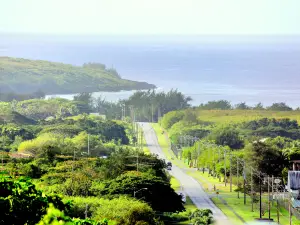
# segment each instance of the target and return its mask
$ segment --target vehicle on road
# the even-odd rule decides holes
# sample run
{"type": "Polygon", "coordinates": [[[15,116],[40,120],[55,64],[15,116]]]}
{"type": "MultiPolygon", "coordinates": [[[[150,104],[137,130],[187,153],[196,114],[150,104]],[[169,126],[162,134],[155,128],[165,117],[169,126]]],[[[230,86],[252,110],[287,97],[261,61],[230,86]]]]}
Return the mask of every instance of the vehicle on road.
{"type": "Polygon", "coordinates": [[[172,166],[167,166],[167,170],[171,171],[172,170],[172,166]]]}

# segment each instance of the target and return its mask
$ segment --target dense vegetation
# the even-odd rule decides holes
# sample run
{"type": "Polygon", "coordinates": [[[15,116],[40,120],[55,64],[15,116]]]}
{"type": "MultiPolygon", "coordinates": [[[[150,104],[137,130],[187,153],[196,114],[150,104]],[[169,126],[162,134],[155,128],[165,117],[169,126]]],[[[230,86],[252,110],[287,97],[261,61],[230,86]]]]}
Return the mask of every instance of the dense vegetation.
{"type": "Polygon", "coordinates": [[[105,65],[93,63],[84,64],[82,67],[59,63],[37,60],[31,60],[18,58],[0,57],[0,93],[9,93],[14,92],[20,94],[27,94],[41,90],[47,94],[61,94],[85,92],[108,91],[133,90],[156,88],[155,86],[144,82],[138,82],[122,79],[115,69],[106,68],[105,65]]]}
{"type": "Polygon", "coordinates": [[[48,224],[84,224],[91,225],[122,224],[126,225],[139,224],[150,225],[167,224],[171,222],[192,220],[207,224],[212,222],[211,212],[201,211],[195,213],[185,210],[181,197],[171,188],[170,177],[166,171],[165,161],[158,159],[156,155],[145,154],[141,147],[142,139],[138,127],[129,121],[124,121],[105,119],[101,116],[87,114],[94,111],[93,100],[90,94],[85,93],[75,96],[73,101],[61,99],[51,99],[47,100],[35,99],[21,101],[1,102],[0,146],[1,168],[1,184],[0,199],[1,217],[0,224],[48,224]]]}
{"type": "MultiPolygon", "coordinates": [[[[224,176],[224,150],[227,149],[227,154],[233,154],[232,170],[236,172],[236,158],[247,161],[247,166],[251,166],[257,171],[270,176],[281,177],[285,182],[287,177],[287,170],[291,168],[290,160],[295,159],[299,159],[300,147],[299,139],[300,127],[298,123],[300,114],[298,110],[292,111],[286,109],[286,105],[278,104],[274,104],[271,108],[256,110],[248,108],[243,110],[239,108],[234,110],[227,101],[217,101],[208,103],[195,108],[169,112],[160,121],[162,126],[167,129],[172,142],[172,148],[176,154],[180,154],[185,159],[192,165],[199,167],[207,168],[218,175],[224,176]],[[179,146],[184,146],[182,153],[179,146]],[[280,105],[280,109],[276,108],[277,105],[280,105]],[[220,159],[220,149],[222,154],[220,159]]],[[[229,176],[229,161],[227,161],[227,171],[226,176],[229,176]]]]}

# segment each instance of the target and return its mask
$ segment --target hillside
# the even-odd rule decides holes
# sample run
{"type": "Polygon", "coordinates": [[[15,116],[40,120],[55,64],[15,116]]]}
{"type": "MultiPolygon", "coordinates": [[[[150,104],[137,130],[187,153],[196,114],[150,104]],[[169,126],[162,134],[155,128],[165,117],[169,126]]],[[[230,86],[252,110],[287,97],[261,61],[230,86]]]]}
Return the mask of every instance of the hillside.
{"type": "Polygon", "coordinates": [[[47,94],[66,94],[84,92],[109,91],[131,90],[152,89],[156,86],[145,82],[139,82],[122,79],[114,69],[107,69],[103,64],[86,64],[81,67],[67,64],[38,60],[31,60],[19,58],[4,57],[0,57],[0,92],[31,93],[40,90],[47,94]]]}

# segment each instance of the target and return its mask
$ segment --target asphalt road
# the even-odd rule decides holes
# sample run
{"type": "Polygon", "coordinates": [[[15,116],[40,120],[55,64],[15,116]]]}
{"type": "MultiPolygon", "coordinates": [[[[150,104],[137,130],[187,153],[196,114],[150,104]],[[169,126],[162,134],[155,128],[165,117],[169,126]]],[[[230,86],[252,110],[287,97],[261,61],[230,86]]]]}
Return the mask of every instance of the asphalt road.
{"type": "MultiPolygon", "coordinates": [[[[215,221],[215,224],[220,225],[232,225],[232,224],[219,208],[215,206],[213,202],[209,198],[201,186],[195,179],[188,175],[184,172],[177,166],[173,165],[171,173],[176,179],[178,179],[182,186],[184,194],[190,197],[194,204],[200,209],[204,208],[205,209],[209,209],[213,212],[213,216],[215,221]]],[[[167,160],[160,146],[159,145],[157,137],[152,127],[149,123],[139,123],[143,129],[145,138],[150,151],[155,154],[159,155],[159,158],[167,160]]]]}

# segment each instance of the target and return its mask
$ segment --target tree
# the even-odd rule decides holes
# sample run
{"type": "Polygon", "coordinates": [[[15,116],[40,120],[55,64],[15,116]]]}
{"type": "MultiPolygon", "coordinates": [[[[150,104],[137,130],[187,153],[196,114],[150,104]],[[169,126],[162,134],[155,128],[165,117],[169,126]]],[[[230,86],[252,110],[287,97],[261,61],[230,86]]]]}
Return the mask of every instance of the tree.
{"type": "Polygon", "coordinates": [[[47,209],[47,213],[37,225],[75,225],[73,224],[80,225],[108,225],[108,224],[107,220],[103,220],[103,222],[100,222],[87,219],[73,219],[65,215],[65,213],[55,208],[53,204],[49,204],[49,208],[47,209]]]}
{"type": "Polygon", "coordinates": [[[93,102],[92,93],[88,93],[84,92],[74,96],[74,101],[78,102],[78,105],[80,112],[84,113],[88,113],[92,111],[93,107],[93,102]]]}
{"type": "Polygon", "coordinates": [[[241,110],[246,110],[251,108],[247,105],[245,104],[247,103],[243,102],[238,104],[235,106],[236,109],[241,110]]]}
{"type": "Polygon", "coordinates": [[[288,162],[288,157],[284,154],[283,154],[282,150],[276,147],[261,141],[255,141],[247,146],[246,151],[246,157],[248,162],[252,163],[254,167],[255,167],[260,171],[269,175],[280,176],[284,168],[288,166],[289,160],[288,162]]]}
{"type": "Polygon", "coordinates": [[[161,125],[166,129],[170,129],[172,126],[173,125],[178,122],[182,120],[184,116],[184,112],[182,111],[171,111],[164,115],[162,119],[161,120],[161,125]]]}
{"type": "Polygon", "coordinates": [[[201,104],[199,107],[200,109],[209,110],[215,109],[226,110],[232,109],[232,107],[229,101],[225,100],[220,100],[218,101],[210,101],[205,104],[201,104]]]}
{"type": "Polygon", "coordinates": [[[293,109],[287,105],[286,104],[286,103],[281,102],[279,103],[274,103],[269,107],[267,107],[268,110],[277,111],[292,111],[293,109]]]}
{"type": "Polygon", "coordinates": [[[240,148],[244,147],[244,142],[240,136],[238,131],[235,129],[231,127],[223,127],[213,130],[213,131],[209,136],[208,138],[214,141],[215,141],[215,143],[219,145],[228,146],[233,149],[242,149],[240,148]]]}
{"type": "Polygon", "coordinates": [[[264,110],[264,107],[262,103],[260,102],[254,106],[253,109],[256,110],[264,110]]]}
{"type": "Polygon", "coordinates": [[[105,186],[100,192],[101,195],[113,195],[126,194],[136,198],[141,199],[141,198],[151,206],[155,211],[164,212],[176,212],[185,210],[183,204],[181,197],[171,188],[170,183],[165,181],[158,177],[153,176],[146,173],[133,172],[129,172],[120,176],[115,179],[104,182],[105,186]]]}
{"type": "Polygon", "coordinates": [[[62,203],[61,198],[57,196],[53,196],[45,195],[40,191],[36,190],[35,186],[28,180],[21,178],[17,180],[14,180],[10,178],[1,178],[0,183],[0,207],[1,213],[0,224],[8,224],[21,225],[25,224],[32,225],[36,224],[42,217],[51,203],[60,210],[69,210],[71,205],[62,203]]]}

